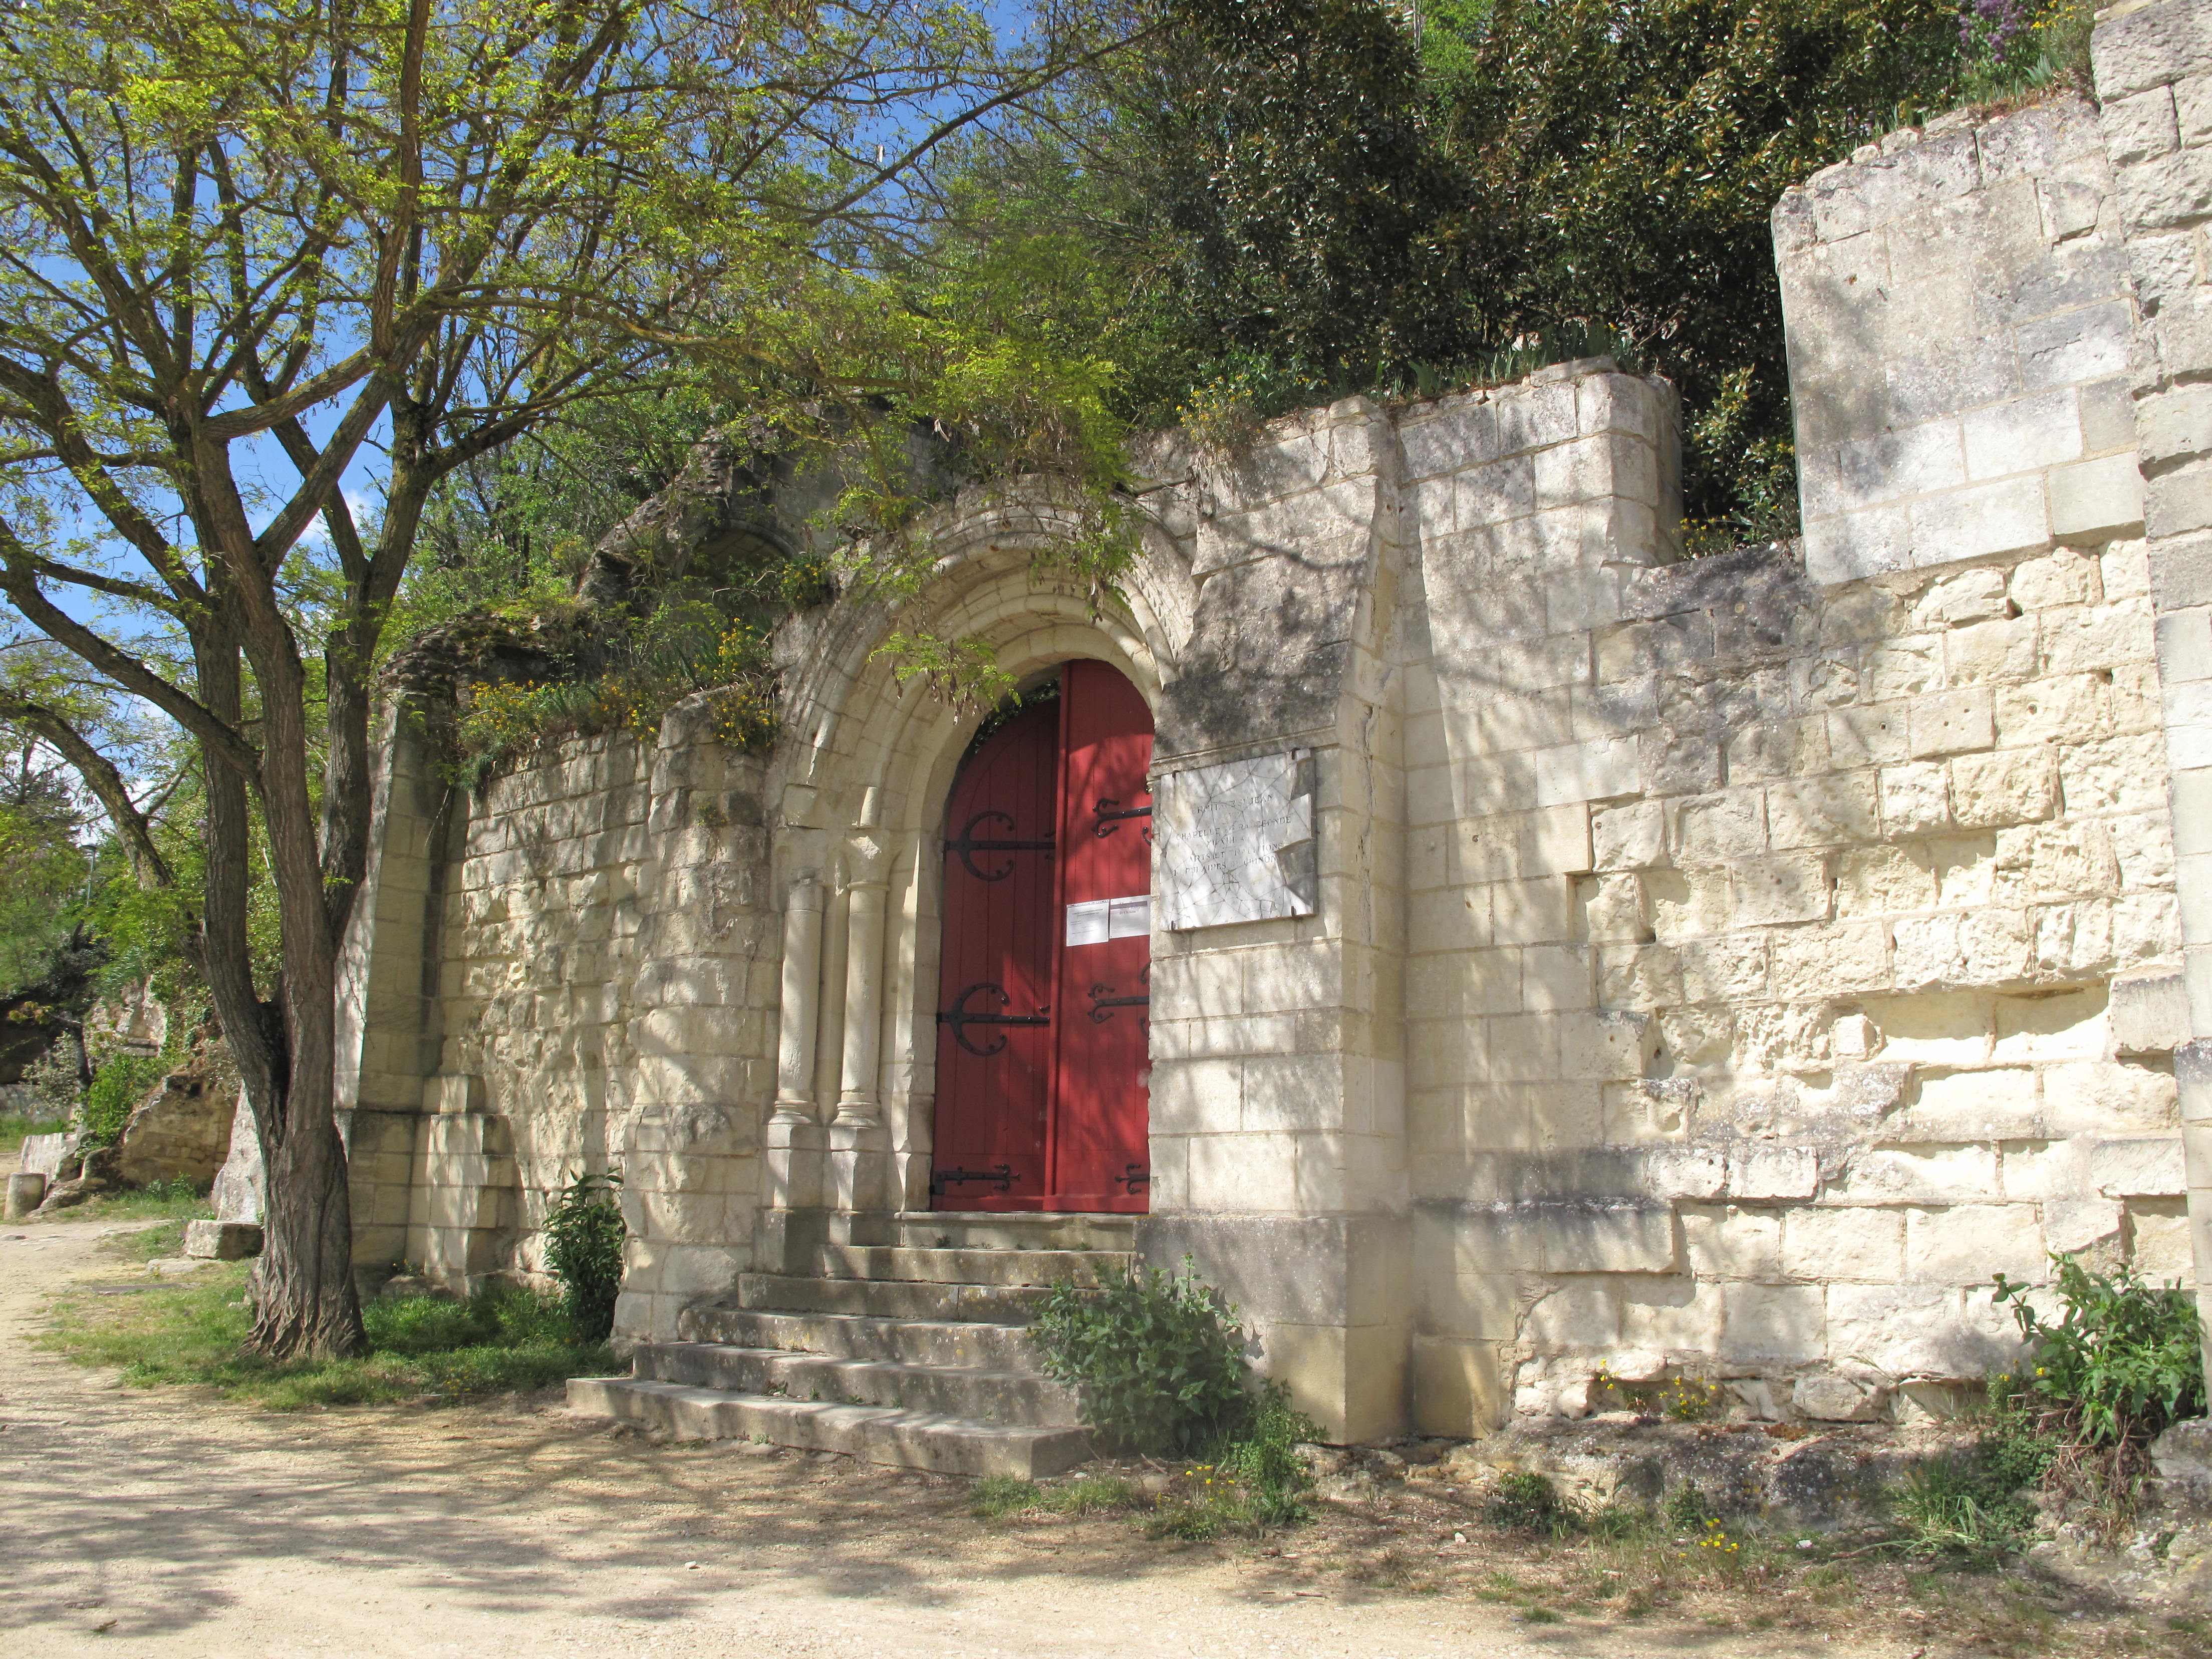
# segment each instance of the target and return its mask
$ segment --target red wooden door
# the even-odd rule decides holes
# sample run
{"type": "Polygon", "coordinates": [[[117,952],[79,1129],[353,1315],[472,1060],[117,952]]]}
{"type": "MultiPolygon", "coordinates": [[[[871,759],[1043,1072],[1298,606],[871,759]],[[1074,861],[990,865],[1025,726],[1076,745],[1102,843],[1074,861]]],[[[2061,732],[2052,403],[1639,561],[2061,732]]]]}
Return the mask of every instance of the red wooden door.
{"type": "Polygon", "coordinates": [[[1054,937],[1049,926],[1056,889],[1053,837],[1057,800],[1058,709],[1048,704],[1026,709],[987,740],[955,781],[947,823],[936,1089],[938,1103],[932,1184],[935,1205],[946,1208],[1041,1208],[1048,1182],[1047,1114],[1051,1092],[1054,937]]]}
{"type": "Polygon", "coordinates": [[[960,771],[948,809],[932,1190],[937,1208],[1141,1211],[1146,1206],[1150,830],[1151,716],[1136,689],[1106,664],[1077,661],[1064,669],[1057,702],[1029,708],[984,742],[960,771]]]}
{"type": "Polygon", "coordinates": [[[1053,1137],[1054,1184],[1059,1207],[1080,1211],[1142,1211],[1147,1188],[1151,798],[1146,786],[1153,736],[1150,711],[1133,685],[1109,665],[1079,660],[1063,671],[1061,781],[1058,842],[1063,926],[1055,1001],[1059,1009],[1053,1137]]]}

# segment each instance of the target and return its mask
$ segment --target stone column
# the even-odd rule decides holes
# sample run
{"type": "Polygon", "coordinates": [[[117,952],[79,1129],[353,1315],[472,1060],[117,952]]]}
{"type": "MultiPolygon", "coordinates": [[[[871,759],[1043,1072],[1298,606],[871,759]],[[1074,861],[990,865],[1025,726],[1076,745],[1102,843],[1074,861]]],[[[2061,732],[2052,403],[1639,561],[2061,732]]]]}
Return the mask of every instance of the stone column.
{"type": "Polygon", "coordinates": [[[792,883],[785,906],[778,1044],[777,1094],[765,1134],[766,1207],[762,1243],[763,1265],[771,1271],[799,1271],[814,1230],[793,1212],[817,1212],[823,1206],[824,1131],[816,1115],[814,1092],[823,893],[816,873],[808,871],[792,883]]]}
{"type": "Polygon", "coordinates": [[[2133,392],[2139,477],[2124,481],[2140,493],[2149,561],[2168,752],[2176,869],[2192,1037],[2175,1053],[2197,1290],[2208,1365],[2212,1365],[2212,722],[2205,694],[2212,686],[2212,459],[2203,452],[2203,377],[2212,370],[2212,283],[2199,280],[2212,148],[2203,144],[2196,122],[2212,87],[2212,15],[2195,0],[2139,0],[2105,9],[2092,37],[2097,94],[2134,276],[2133,392]]]}
{"type": "Polygon", "coordinates": [[[783,939],[778,1051],[778,1088],[774,1118],[785,1121],[813,1121],[813,1079],[820,960],[823,897],[817,878],[810,871],[793,883],[787,897],[783,939]]]}
{"type": "Polygon", "coordinates": [[[869,1243],[884,1232],[890,1158],[887,1132],[881,1120],[878,1097],[889,848],[874,826],[875,795],[872,789],[847,844],[847,954],[841,1091],[828,1134],[833,1207],[832,1236],[844,1242],[869,1243]]]}

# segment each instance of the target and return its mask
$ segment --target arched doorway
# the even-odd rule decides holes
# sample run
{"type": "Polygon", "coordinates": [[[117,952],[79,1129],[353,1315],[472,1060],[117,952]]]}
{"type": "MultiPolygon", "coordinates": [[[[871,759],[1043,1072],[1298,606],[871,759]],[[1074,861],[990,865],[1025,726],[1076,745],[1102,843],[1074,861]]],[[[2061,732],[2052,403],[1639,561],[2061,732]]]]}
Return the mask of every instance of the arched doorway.
{"type": "Polygon", "coordinates": [[[974,747],[953,783],[946,822],[932,1198],[936,1209],[1143,1212],[1148,1205],[1148,1044],[1152,715],[1137,688],[1108,664],[1084,659],[1062,666],[1055,697],[1036,697],[974,747]]]}

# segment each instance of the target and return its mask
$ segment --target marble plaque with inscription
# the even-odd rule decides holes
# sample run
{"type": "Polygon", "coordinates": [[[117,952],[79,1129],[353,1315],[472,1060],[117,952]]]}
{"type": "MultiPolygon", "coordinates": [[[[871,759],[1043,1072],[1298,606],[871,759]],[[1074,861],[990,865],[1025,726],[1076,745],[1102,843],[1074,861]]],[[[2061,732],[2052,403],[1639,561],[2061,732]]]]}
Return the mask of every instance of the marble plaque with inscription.
{"type": "Polygon", "coordinates": [[[1312,915],[1316,894],[1313,841],[1311,763],[1304,751],[1296,750],[1182,770],[1159,778],[1155,793],[1155,828],[1164,925],[1173,931],[1312,915]]]}

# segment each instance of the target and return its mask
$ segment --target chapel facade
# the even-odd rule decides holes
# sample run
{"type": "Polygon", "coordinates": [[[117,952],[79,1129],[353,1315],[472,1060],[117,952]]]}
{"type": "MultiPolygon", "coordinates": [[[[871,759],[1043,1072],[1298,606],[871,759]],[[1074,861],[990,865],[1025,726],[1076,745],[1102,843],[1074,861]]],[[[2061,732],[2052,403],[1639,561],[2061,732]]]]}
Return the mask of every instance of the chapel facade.
{"type": "MultiPolygon", "coordinates": [[[[1802,475],[1803,543],[1681,558],[1678,409],[1669,387],[1600,359],[1552,366],[1516,384],[1388,409],[1357,398],[1274,422],[1233,458],[1160,434],[1134,451],[1141,549],[1115,601],[1097,610],[1036,563],[1073,519],[1041,489],[968,489],[937,511],[934,574],[909,611],[849,592],[778,635],[783,729],[764,755],[726,748],[702,699],[673,710],[655,739],[580,738],[527,759],[476,797],[444,781],[413,690],[386,720],[372,871],[347,951],[343,1080],[361,1261],[406,1262],[451,1285],[534,1267],[546,1196],[579,1168],[618,1171],[632,1239],[617,1333],[641,1356],[634,1407],[758,1425],[777,1365],[877,1364],[1014,1375],[1007,1337],[1046,1276],[1188,1259],[1242,1311],[1263,1365],[1336,1440],[1483,1432],[1517,1414],[1583,1414],[1602,1385],[1699,1377],[1748,1416],[1861,1421],[1946,1411],[2012,1349],[1992,1273],[2043,1282],[2054,1250],[2212,1284],[2212,554],[2210,24],[2185,0],[2157,0],[2098,26],[2099,94],[1893,135],[1784,197],[1774,216],[1802,475]],[[1024,696],[987,718],[900,680],[885,639],[914,625],[988,642],[1024,696]]],[[[938,1417],[1015,1424],[1066,1407],[1026,1381],[993,1404],[945,1394],[938,1417]]],[[[868,1431],[910,1449],[927,1436],[881,1417],[868,1431]]]]}

